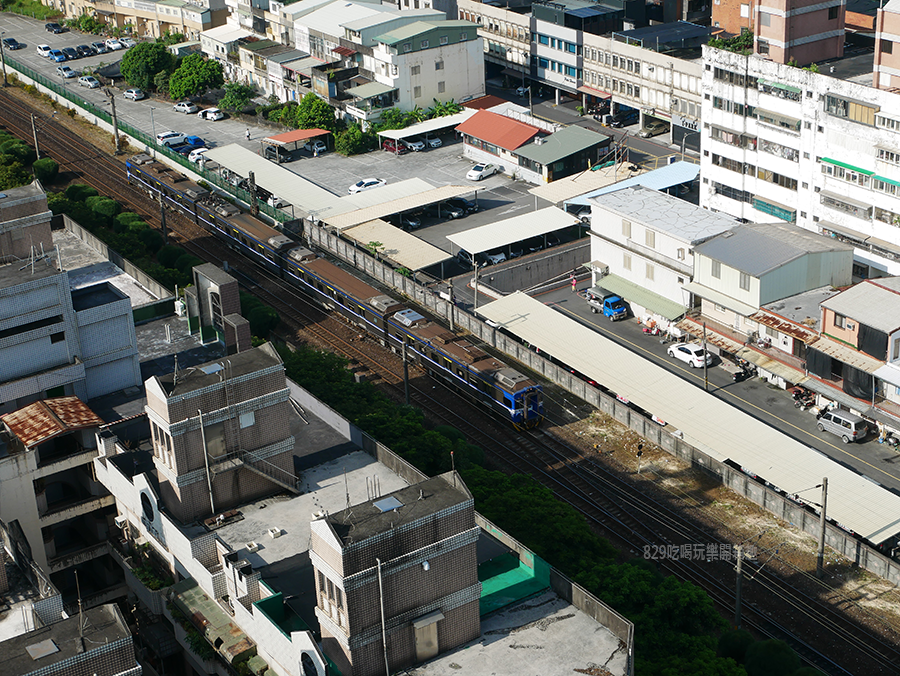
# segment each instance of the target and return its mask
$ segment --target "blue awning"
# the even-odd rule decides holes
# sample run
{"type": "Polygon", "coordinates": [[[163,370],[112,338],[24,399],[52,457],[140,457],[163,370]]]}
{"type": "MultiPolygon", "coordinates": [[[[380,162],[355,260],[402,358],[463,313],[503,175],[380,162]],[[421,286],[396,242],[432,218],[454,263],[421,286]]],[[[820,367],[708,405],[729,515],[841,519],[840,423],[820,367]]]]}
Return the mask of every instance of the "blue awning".
{"type": "Polygon", "coordinates": [[[589,200],[595,197],[629,187],[638,185],[657,190],[663,190],[698,179],[701,165],[684,161],[679,161],[660,168],[589,192],[566,201],[564,205],[590,206],[589,200]]]}

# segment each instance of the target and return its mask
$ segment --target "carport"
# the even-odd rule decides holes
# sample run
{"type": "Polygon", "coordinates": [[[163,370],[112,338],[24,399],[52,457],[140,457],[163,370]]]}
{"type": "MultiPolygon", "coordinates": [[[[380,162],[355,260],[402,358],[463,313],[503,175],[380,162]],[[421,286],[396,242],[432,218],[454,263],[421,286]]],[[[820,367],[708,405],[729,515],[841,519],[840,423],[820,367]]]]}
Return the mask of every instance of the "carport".
{"type": "MultiPolygon", "coordinates": [[[[410,192],[408,188],[394,199],[331,215],[324,214],[319,217],[330,226],[342,232],[349,228],[394,214],[416,210],[432,204],[473,192],[472,186],[450,186],[427,189],[413,194],[401,194],[410,192]]],[[[366,200],[377,198],[376,194],[393,187],[389,185],[352,196],[341,198],[342,204],[351,203],[355,205],[366,200]],[[367,195],[364,199],[361,195],[367,195]]],[[[418,180],[427,185],[422,179],[409,179],[413,181],[418,180]]],[[[394,188],[402,184],[395,184],[394,188]]]]}
{"type": "Polygon", "coordinates": [[[390,139],[396,141],[404,140],[416,136],[426,136],[430,134],[438,134],[459,125],[475,114],[477,110],[465,109],[463,111],[447,116],[430,119],[410,126],[403,129],[386,130],[378,133],[379,139],[379,148],[384,139],[390,139]]]}
{"type": "Polygon", "coordinates": [[[279,146],[288,151],[295,151],[311,139],[320,137],[330,135],[331,131],[315,128],[311,129],[300,129],[269,137],[262,139],[263,144],[279,146]]]}
{"type": "Polygon", "coordinates": [[[452,255],[380,219],[376,219],[344,230],[342,234],[356,241],[364,247],[368,247],[369,242],[380,242],[383,246],[378,249],[377,256],[388,259],[399,267],[404,267],[414,272],[445,261],[452,258],[452,255]]]}
{"type": "Polygon", "coordinates": [[[554,206],[552,206],[508,219],[447,236],[448,239],[470,255],[473,268],[475,272],[475,281],[476,289],[475,298],[476,308],[478,297],[477,289],[478,267],[475,261],[475,255],[538,236],[543,236],[581,222],[578,218],[554,206]]]}

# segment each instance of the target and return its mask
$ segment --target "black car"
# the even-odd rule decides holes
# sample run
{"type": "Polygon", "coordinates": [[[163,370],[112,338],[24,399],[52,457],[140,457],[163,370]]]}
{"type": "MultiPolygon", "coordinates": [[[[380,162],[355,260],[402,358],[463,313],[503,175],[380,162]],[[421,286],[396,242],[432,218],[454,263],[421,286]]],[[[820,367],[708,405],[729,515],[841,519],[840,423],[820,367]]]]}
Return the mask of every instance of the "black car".
{"type": "Polygon", "coordinates": [[[9,50],[18,50],[23,46],[15,40],[17,39],[11,38],[4,38],[2,41],[3,47],[9,50]]]}
{"type": "Polygon", "coordinates": [[[95,54],[94,50],[88,45],[77,45],[75,49],[79,57],[87,57],[91,56],[95,54]]]}
{"type": "Polygon", "coordinates": [[[465,217],[466,213],[464,210],[450,205],[445,202],[430,205],[424,208],[424,213],[430,216],[441,218],[449,218],[453,219],[465,217]]]}
{"type": "Polygon", "coordinates": [[[68,60],[74,60],[78,59],[80,55],[75,48],[70,47],[66,47],[61,50],[68,60]]]}
{"type": "Polygon", "coordinates": [[[421,227],[421,220],[418,214],[408,213],[395,216],[393,219],[396,224],[404,230],[408,231],[417,229],[421,227]]]}
{"type": "Polygon", "coordinates": [[[446,204],[456,208],[464,210],[467,213],[475,213],[480,209],[476,202],[457,197],[458,198],[451,198],[446,201],[446,204]]]}
{"type": "Polygon", "coordinates": [[[64,33],[65,29],[59,24],[54,22],[45,24],[45,29],[49,32],[56,34],[64,33]]]}

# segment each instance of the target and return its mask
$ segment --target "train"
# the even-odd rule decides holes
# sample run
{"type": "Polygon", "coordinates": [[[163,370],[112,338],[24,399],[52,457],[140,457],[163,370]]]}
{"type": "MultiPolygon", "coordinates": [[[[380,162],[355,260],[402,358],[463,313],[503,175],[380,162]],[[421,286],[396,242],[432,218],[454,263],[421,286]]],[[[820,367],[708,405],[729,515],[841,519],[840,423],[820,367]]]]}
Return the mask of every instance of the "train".
{"type": "Polygon", "coordinates": [[[249,255],[255,262],[312,296],[319,305],[336,312],[396,353],[405,352],[408,360],[419,365],[431,376],[439,378],[459,393],[488,408],[496,415],[520,429],[534,428],[543,421],[544,407],[542,385],[481,349],[471,341],[358,278],[255,217],[245,212],[169,167],[143,153],[126,159],[126,171],[129,182],[146,190],[152,197],[189,218],[232,248],[249,255]]]}

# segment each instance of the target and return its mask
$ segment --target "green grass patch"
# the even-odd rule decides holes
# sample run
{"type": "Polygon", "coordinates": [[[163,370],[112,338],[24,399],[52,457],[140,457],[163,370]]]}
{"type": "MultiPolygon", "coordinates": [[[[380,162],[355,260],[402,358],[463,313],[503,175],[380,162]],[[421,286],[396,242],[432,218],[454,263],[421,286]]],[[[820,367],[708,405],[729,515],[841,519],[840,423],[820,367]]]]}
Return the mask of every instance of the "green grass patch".
{"type": "Polygon", "coordinates": [[[13,0],[2,3],[2,10],[43,20],[58,19],[64,18],[64,14],[55,8],[46,6],[35,0],[13,0]]]}

